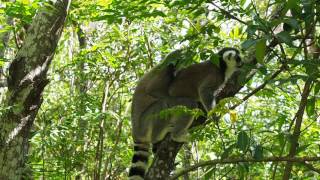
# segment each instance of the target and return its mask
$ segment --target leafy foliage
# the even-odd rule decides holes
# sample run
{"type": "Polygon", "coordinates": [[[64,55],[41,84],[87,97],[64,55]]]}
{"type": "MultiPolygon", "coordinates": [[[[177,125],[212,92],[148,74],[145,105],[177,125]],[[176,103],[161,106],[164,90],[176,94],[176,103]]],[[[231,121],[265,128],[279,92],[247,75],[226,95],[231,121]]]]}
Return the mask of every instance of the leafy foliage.
{"type": "MultiPolygon", "coordinates": [[[[320,140],[319,116],[320,98],[319,38],[320,4],[315,0],[262,1],[234,0],[209,1],[199,0],[137,0],[133,1],[123,0],[95,0],[91,1],[73,1],[65,30],[50,71],[50,84],[46,87],[43,104],[34,125],[31,141],[30,162],[35,178],[59,179],[81,177],[97,177],[111,179],[122,179],[126,177],[132,154],[132,143],[130,125],[130,103],[134,87],[143,74],[153,67],[170,52],[177,49],[188,49],[190,53],[186,55],[192,63],[207,60],[217,63],[217,57],[213,54],[226,45],[244,49],[245,58],[251,56],[250,49],[256,49],[253,54],[260,66],[257,72],[236,97],[222,100],[214,112],[222,115],[219,123],[209,123],[205,126],[197,127],[192,130],[192,141],[186,146],[191,155],[181,152],[177,159],[179,168],[205,160],[241,157],[260,159],[271,156],[287,156],[292,143],[292,134],[296,120],[304,85],[309,79],[313,82],[307,99],[296,156],[319,156],[320,140]],[[247,101],[241,102],[242,98],[264,83],[265,87],[250,96],[247,101]],[[237,105],[236,118],[228,108],[237,105]],[[87,43],[83,46],[79,40],[82,35],[87,43]],[[282,70],[274,78],[273,74],[280,69],[282,70]],[[272,42],[279,44],[271,47],[272,42]],[[79,29],[84,32],[79,36],[79,29]]],[[[242,162],[235,164],[221,164],[200,168],[195,172],[191,172],[187,175],[192,179],[257,179],[281,179],[286,163],[269,162],[264,164],[242,162]]],[[[13,33],[5,56],[10,59],[18,47],[15,38],[31,21],[36,11],[44,1],[18,1],[14,3],[1,2],[0,14],[14,19],[14,25],[0,29],[0,36],[8,32],[13,33]]],[[[302,164],[294,164],[292,179],[318,179],[320,174],[302,164]]],[[[309,163],[316,169],[320,169],[319,162],[309,163]]],[[[0,18],[0,25],[6,25],[5,18],[0,18]]],[[[182,110],[178,108],[169,111],[177,112],[182,110]]],[[[1,64],[7,65],[0,56],[1,64]]],[[[200,115],[199,111],[191,112],[200,115]]]]}

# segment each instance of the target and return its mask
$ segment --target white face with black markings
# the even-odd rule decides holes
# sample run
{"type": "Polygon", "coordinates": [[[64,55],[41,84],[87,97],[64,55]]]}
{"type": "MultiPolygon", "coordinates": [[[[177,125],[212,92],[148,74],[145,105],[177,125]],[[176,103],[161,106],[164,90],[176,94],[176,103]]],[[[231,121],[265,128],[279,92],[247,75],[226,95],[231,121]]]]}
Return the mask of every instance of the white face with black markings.
{"type": "Polygon", "coordinates": [[[222,56],[228,68],[230,68],[235,67],[233,68],[241,67],[242,65],[242,64],[239,53],[237,51],[233,50],[227,50],[229,51],[225,51],[222,56]]]}
{"type": "Polygon", "coordinates": [[[239,51],[238,51],[234,49],[229,49],[224,52],[223,51],[222,58],[225,63],[226,63],[225,80],[225,81],[230,78],[235,71],[243,65],[243,63],[240,56],[239,51]]]}

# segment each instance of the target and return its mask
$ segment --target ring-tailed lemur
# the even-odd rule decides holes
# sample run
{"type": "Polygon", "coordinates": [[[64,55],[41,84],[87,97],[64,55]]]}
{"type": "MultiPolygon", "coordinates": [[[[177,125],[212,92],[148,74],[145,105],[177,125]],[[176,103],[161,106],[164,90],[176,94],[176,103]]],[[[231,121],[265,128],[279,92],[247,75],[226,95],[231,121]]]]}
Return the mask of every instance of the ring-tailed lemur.
{"type": "Polygon", "coordinates": [[[167,133],[171,133],[171,137],[176,141],[181,142],[185,141],[187,135],[187,131],[193,121],[192,115],[186,114],[177,116],[173,115],[162,117],[158,116],[154,116],[161,111],[172,107],[181,105],[191,109],[197,108],[199,103],[203,106],[206,111],[210,111],[215,105],[215,99],[216,91],[225,85],[227,81],[232,75],[243,64],[238,50],[234,48],[224,48],[218,52],[219,60],[219,66],[209,61],[191,65],[181,70],[175,75],[175,69],[172,65],[166,66],[156,66],[139,81],[133,96],[132,103],[132,113],[131,117],[132,125],[132,134],[134,142],[134,154],[132,160],[132,165],[129,171],[129,178],[132,180],[143,180],[147,167],[150,145],[157,143],[163,139],[167,133]]]}

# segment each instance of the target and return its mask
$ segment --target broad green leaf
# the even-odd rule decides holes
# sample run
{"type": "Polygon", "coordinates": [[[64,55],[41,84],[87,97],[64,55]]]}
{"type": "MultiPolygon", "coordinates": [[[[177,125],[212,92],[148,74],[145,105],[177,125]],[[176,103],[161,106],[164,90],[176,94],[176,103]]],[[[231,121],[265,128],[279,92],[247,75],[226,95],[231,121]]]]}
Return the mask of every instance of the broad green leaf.
{"type": "Polygon", "coordinates": [[[312,98],[307,100],[307,102],[306,111],[308,116],[313,116],[315,113],[315,97],[312,98]]]}
{"type": "Polygon", "coordinates": [[[290,19],[285,20],[285,23],[289,24],[293,29],[297,30],[301,27],[299,27],[299,23],[296,19],[292,18],[288,18],[290,19]]]}
{"type": "Polygon", "coordinates": [[[257,40],[251,39],[249,39],[245,41],[241,44],[241,47],[245,50],[249,49],[249,48],[257,43],[257,40]]]}
{"type": "Polygon", "coordinates": [[[266,52],[266,40],[264,39],[259,40],[256,44],[256,57],[257,61],[261,64],[263,64],[263,62],[266,52]]]}
{"type": "Polygon", "coordinates": [[[288,45],[292,47],[293,45],[293,40],[289,33],[290,32],[283,31],[281,32],[277,34],[276,33],[276,37],[281,41],[279,42],[283,42],[288,45]]]}
{"type": "Polygon", "coordinates": [[[261,145],[257,145],[254,150],[254,153],[253,158],[258,160],[263,158],[263,147],[261,145]]]}
{"type": "Polygon", "coordinates": [[[288,0],[287,3],[287,7],[291,9],[291,8],[295,8],[298,4],[298,1],[296,0],[288,0]]]}
{"type": "Polygon", "coordinates": [[[245,152],[247,149],[249,145],[249,138],[246,132],[245,131],[241,131],[238,135],[237,143],[237,147],[241,150],[245,152]]]}

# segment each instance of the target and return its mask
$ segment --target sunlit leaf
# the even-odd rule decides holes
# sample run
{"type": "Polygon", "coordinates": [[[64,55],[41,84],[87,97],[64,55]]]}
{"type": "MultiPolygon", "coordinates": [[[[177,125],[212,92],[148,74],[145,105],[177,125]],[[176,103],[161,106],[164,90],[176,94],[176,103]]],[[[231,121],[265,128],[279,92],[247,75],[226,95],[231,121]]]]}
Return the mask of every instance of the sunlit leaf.
{"type": "Polygon", "coordinates": [[[110,5],[109,4],[113,3],[112,2],[112,0],[98,0],[98,5],[106,7],[110,5]]]}
{"type": "Polygon", "coordinates": [[[19,0],[22,4],[26,4],[26,5],[30,3],[30,0],[19,0]]]}
{"type": "Polygon", "coordinates": [[[314,97],[312,98],[307,100],[307,102],[306,111],[308,116],[313,116],[315,113],[315,98],[314,97]]]}
{"type": "Polygon", "coordinates": [[[232,123],[235,123],[237,120],[237,111],[233,110],[230,110],[229,114],[230,112],[230,119],[232,123]]]}
{"type": "Polygon", "coordinates": [[[238,135],[237,142],[237,147],[241,150],[245,152],[247,149],[249,145],[249,137],[245,131],[241,131],[238,135]]]}
{"type": "Polygon", "coordinates": [[[259,40],[256,44],[256,57],[257,61],[261,64],[263,64],[263,62],[266,52],[266,40],[264,39],[259,40]]]}

